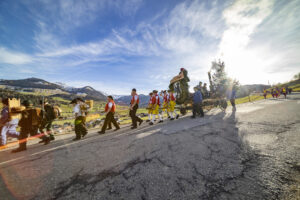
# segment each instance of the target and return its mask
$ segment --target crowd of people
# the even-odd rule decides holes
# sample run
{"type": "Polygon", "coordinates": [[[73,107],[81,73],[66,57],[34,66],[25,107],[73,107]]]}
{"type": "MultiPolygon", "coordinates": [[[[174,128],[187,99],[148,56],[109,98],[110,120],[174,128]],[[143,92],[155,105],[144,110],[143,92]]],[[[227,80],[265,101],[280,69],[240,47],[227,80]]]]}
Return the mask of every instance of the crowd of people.
{"type": "Polygon", "coordinates": [[[280,97],[281,94],[284,95],[285,98],[287,98],[287,94],[291,94],[292,93],[292,89],[287,87],[288,86],[280,88],[279,87],[271,88],[271,89],[269,92],[265,87],[263,93],[265,99],[267,98],[267,94],[269,93],[271,94],[273,98],[277,98],[280,97]]]}

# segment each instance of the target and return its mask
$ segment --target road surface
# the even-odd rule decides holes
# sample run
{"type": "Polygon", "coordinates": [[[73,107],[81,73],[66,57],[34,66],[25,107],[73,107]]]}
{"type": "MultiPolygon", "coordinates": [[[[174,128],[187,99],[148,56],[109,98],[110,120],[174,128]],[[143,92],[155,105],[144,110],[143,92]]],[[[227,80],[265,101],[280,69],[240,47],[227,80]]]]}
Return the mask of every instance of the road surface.
{"type": "Polygon", "coordinates": [[[174,121],[170,121],[154,126],[150,126],[145,123],[137,130],[133,131],[127,128],[101,135],[91,132],[82,141],[72,142],[73,135],[58,136],[55,141],[48,145],[33,144],[29,146],[27,151],[11,155],[10,149],[0,151],[0,199],[117,199],[131,200],[138,199],[168,199],[172,200],[195,199],[300,199],[300,94],[289,95],[289,99],[265,100],[239,105],[236,112],[232,112],[230,106],[225,113],[217,109],[212,110],[203,118],[191,119],[187,116],[174,121]]]}

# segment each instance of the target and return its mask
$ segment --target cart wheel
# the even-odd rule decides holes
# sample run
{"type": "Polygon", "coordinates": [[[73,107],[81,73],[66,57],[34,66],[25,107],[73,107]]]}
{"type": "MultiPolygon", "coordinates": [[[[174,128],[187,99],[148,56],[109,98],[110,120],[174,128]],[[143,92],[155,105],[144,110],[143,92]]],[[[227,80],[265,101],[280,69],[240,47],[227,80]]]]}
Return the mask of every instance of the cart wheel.
{"type": "Polygon", "coordinates": [[[187,114],[186,113],[186,108],[180,108],[180,113],[183,115],[187,114]]]}

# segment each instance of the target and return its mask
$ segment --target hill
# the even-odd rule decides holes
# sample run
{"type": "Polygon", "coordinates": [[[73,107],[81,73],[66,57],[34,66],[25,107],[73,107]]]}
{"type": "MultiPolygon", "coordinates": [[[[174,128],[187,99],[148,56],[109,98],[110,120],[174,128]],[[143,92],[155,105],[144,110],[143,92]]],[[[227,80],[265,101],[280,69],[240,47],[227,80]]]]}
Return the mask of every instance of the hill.
{"type": "Polygon", "coordinates": [[[19,92],[28,93],[35,95],[35,94],[39,95],[48,96],[61,97],[67,99],[71,99],[75,97],[73,96],[79,96],[83,97],[87,99],[91,99],[99,101],[104,101],[106,100],[106,96],[101,92],[96,90],[90,86],[86,86],[81,88],[69,87],[65,86],[62,84],[53,83],[46,81],[42,79],[34,78],[26,78],[28,79],[12,80],[0,80],[0,85],[4,88],[19,92]]]}

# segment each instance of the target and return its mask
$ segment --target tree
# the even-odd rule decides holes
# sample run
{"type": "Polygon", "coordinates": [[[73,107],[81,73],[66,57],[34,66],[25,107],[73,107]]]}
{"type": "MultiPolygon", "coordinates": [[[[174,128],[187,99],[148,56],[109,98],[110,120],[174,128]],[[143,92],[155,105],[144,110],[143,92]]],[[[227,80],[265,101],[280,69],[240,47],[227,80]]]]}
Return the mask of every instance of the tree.
{"type": "Polygon", "coordinates": [[[212,63],[211,69],[209,73],[209,77],[211,75],[211,89],[213,93],[216,97],[220,97],[225,96],[226,92],[229,90],[233,89],[238,90],[240,86],[240,84],[238,80],[228,77],[226,72],[225,71],[225,63],[219,60],[218,62],[214,61],[212,63]]]}
{"type": "Polygon", "coordinates": [[[300,71],[299,73],[294,75],[294,79],[299,80],[300,78],[300,71]]]}

